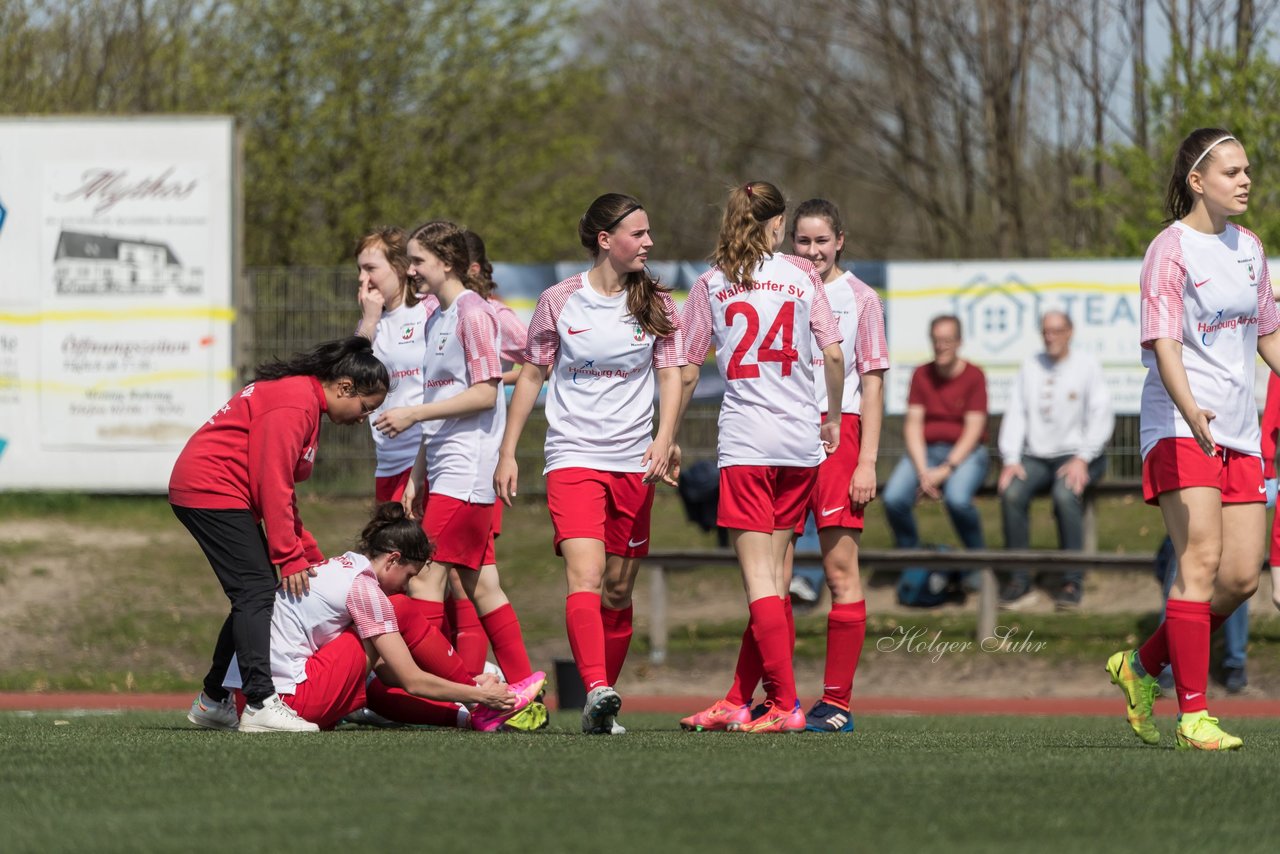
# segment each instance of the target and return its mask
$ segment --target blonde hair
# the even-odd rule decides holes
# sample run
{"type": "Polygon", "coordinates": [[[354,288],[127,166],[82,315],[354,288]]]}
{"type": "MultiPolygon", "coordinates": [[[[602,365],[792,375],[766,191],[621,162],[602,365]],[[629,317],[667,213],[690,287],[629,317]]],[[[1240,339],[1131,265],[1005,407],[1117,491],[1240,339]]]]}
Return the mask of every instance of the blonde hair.
{"type": "Polygon", "coordinates": [[[770,220],[786,213],[786,200],[776,186],[764,181],[751,181],[730,191],[723,218],[716,248],[710,260],[719,268],[729,281],[750,284],[754,283],[751,275],[760,261],[774,252],[773,240],[765,226],[770,220]]]}

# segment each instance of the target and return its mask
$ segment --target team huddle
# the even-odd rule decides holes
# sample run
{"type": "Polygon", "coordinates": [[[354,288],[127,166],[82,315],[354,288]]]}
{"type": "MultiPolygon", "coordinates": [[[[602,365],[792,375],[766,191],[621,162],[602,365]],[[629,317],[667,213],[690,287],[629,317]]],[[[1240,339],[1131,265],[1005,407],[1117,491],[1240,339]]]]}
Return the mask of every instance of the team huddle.
{"type": "MultiPolygon", "coordinates": [[[[646,267],[652,241],[647,210],[633,197],[607,193],[590,204],[577,229],[591,267],[543,291],[527,329],[498,297],[480,236],[445,221],[372,231],[356,245],[361,315],[356,335],[258,368],[256,378],[196,431],[176,463],[169,490],[175,513],[202,547],[232,605],[189,719],[201,727],[252,732],[328,730],[343,720],[495,730],[544,727],[544,673],[532,669],[516,610],[503,590],[494,550],[504,508],[517,499],[517,444],[545,385],[545,496],[567,580],[564,626],[586,693],[582,732],[621,736],[619,681],[632,636],[632,590],[652,538],[650,515],[658,484],[675,485],[682,462],[677,436],[705,359],[713,350],[725,388],[718,421],[719,525],[728,530],[747,594],[748,619],[731,685],[722,700],[681,720],[685,731],[851,732],[852,687],[867,629],[858,560],[864,508],[874,499],[887,354],[883,307],[872,289],[839,266],[846,236],[837,206],[819,198],[802,203],[788,221],[785,199],[774,185],[755,180],[730,191],[711,269],[695,283],[681,310],[646,267]],[[300,519],[294,489],[314,466],[322,412],[338,425],[370,421],[377,451],[376,512],[351,552],[326,560],[300,519]],[[789,592],[794,541],[810,512],[816,520],[831,599],[821,699],[808,711],[800,705],[792,662],[796,635],[789,592]]],[[[1143,741],[1159,742],[1151,717],[1156,675],[1171,659],[1179,695],[1178,747],[1238,748],[1204,709],[1209,630],[1251,592],[1246,565],[1254,544],[1223,541],[1222,528],[1258,532],[1252,582],[1256,587],[1265,523],[1256,488],[1262,481],[1257,419],[1236,389],[1259,351],[1271,366],[1276,317],[1264,255],[1255,237],[1225,222],[1247,203],[1247,160],[1235,139],[1204,140],[1194,134],[1183,147],[1205,149],[1182,175],[1190,201],[1150,250],[1142,277],[1144,358],[1151,372],[1143,398],[1144,485],[1149,502],[1160,504],[1183,567],[1165,623],[1141,651],[1113,655],[1107,670],[1126,695],[1128,720],[1143,741]]]]}

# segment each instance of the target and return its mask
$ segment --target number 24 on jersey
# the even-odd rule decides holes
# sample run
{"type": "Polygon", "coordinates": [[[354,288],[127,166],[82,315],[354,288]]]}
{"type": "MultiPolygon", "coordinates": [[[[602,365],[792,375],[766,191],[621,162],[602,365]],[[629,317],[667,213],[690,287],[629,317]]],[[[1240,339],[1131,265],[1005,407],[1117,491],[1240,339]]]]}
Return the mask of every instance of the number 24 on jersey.
{"type": "Polygon", "coordinates": [[[782,377],[791,376],[792,367],[799,357],[793,345],[794,337],[795,301],[785,302],[757,344],[761,323],[761,319],[755,307],[749,303],[739,302],[729,306],[725,314],[725,322],[731,328],[737,325],[739,317],[745,321],[745,330],[733,352],[726,372],[727,380],[753,379],[760,376],[760,363],[779,362],[782,377]],[[754,348],[754,361],[748,361],[754,348]]]}

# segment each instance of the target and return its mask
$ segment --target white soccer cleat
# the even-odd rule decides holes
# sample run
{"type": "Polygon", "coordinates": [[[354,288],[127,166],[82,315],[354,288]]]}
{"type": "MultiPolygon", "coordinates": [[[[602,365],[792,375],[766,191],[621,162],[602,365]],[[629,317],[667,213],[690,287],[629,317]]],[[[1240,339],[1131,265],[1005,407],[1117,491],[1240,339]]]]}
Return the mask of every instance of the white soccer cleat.
{"type": "Polygon", "coordinates": [[[613,719],[620,709],[622,702],[620,697],[612,687],[606,686],[601,686],[594,689],[588,694],[582,715],[582,732],[590,734],[612,734],[612,724],[606,725],[606,719],[613,719]]]}
{"type": "Polygon", "coordinates": [[[247,705],[240,719],[239,732],[319,732],[319,726],[302,718],[280,698],[279,694],[273,694],[263,701],[262,708],[256,710],[247,705]]]}
{"type": "Polygon", "coordinates": [[[239,724],[239,718],[236,712],[233,696],[229,695],[220,702],[215,702],[201,692],[193,702],[187,716],[189,722],[206,729],[224,731],[235,731],[239,724]]]}

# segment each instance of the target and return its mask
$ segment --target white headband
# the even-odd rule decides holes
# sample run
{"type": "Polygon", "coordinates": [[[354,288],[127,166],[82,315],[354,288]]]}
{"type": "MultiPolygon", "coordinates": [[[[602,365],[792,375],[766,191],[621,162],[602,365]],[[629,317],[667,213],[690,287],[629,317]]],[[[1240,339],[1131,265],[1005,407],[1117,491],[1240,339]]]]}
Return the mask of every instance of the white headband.
{"type": "Polygon", "coordinates": [[[1222,143],[1228,141],[1237,139],[1231,135],[1225,135],[1211,143],[1193,163],[1188,172],[1188,178],[1191,171],[1195,171],[1197,167],[1213,148],[1222,143]]]}

